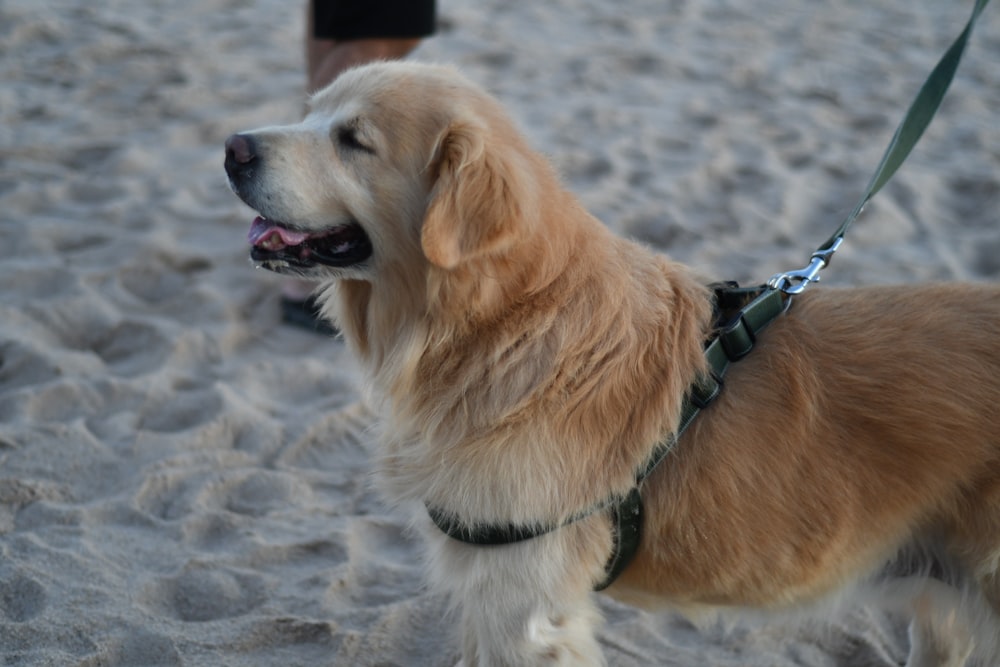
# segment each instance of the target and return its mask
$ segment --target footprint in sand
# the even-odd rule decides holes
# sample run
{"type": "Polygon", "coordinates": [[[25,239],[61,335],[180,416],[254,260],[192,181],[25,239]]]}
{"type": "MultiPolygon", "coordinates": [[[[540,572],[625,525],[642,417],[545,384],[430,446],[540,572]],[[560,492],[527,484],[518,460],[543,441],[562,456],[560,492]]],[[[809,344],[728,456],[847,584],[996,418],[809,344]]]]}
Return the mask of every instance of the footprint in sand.
{"type": "Polygon", "coordinates": [[[192,561],[177,575],[159,581],[148,587],[140,597],[141,601],[157,613],[165,613],[179,620],[190,622],[205,622],[245,615],[261,604],[268,597],[263,577],[254,574],[238,572],[221,567],[192,561]]]}
{"type": "Polygon", "coordinates": [[[42,613],[46,607],[47,599],[45,589],[37,580],[20,573],[16,573],[9,577],[0,576],[0,617],[19,623],[29,621],[42,613]]]}
{"type": "Polygon", "coordinates": [[[105,336],[94,345],[94,351],[115,374],[125,377],[135,377],[155,372],[161,368],[164,361],[171,352],[171,344],[161,329],[150,324],[133,321],[125,321],[115,327],[105,336]]]}
{"type": "Polygon", "coordinates": [[[135,628],[122,629],[123,637],[111,639],[101,648],[99,655],[93,656],[87,661],[80,663],[80,667],[128,667],[139,665],[146,667],[179,667],[184,664],[174,643],[169,637],[135,628]]]}

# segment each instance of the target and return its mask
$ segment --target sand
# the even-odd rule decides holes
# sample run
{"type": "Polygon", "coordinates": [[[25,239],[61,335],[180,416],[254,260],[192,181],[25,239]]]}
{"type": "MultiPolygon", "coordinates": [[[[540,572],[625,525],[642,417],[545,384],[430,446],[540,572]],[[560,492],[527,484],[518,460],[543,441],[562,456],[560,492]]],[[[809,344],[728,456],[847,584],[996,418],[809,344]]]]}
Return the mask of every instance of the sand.
{"type": "MultiPolygon", "coordinates": [[[[0,664],[9,665],[139,666],[452,665],[458,657],[443,599],[423,587],[418,546],[369,487],[372,417],[360,398],[361,377],[342,343],[280,325],[277,277],[251,268],[244,239],[252,214],[227,190],[221,144],[230,132],[297,118],[302,108],[302,9],[279,0],[182,0],[166,3],[5,0],[0,5],[0,273],[0,664]]],[[[852,207],[922,79],[965,22],[972,2],[889,0],[877,3],[804,3],[787,0],[555,1],[441,0],[441,31],[412,57],[455,64],[502,98],[536,146],[551,156],[585,204],[617,231],[642,239],[717,278],[758,283],[779,270],[799,267],[852,207]]],[[[996,279],[1000,269],[1000,8],[988,7],[942,113],[904,169],[872,204],[825,277],[830,284],[996,279]]],[[[906,619],[873,605],[829,620],[824,629],[713,623],[697,627],[674,615],[645,613],[601,598],[607,622],[598,635],[611,665],[889,666],[907,655],[906,619]]]]}

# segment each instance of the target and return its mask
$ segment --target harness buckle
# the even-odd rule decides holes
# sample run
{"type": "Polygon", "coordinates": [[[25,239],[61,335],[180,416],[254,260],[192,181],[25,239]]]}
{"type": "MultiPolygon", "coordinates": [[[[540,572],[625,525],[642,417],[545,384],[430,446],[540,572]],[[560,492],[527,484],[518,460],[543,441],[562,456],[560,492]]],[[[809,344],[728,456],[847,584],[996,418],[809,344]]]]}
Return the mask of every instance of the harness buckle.
{"type": "Polygon", "coordinates": [[[843,237],[838,237],[829,247],[815,252],[811,255],[810,262],[806,267],[774,275],[768,281],[767,285],[773,289],[778,289],[789,295],[796,295],[802,293],[810,283],[820,281],[819,272],[828,265],[833,255],[843,242],[843,237]]]}

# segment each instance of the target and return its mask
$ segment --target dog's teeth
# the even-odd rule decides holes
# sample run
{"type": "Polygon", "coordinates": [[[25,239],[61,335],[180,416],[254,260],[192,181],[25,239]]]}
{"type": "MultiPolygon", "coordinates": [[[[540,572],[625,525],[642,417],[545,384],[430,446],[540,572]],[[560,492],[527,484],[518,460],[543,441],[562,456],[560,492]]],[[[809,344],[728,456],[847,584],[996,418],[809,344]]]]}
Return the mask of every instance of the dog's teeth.
{"type": "Polygon", "coordinates": [[[266,250],[274,251],[279,250],[285,247],[285,245],[279,233],[272,233],[258,244],[266,250]]]}

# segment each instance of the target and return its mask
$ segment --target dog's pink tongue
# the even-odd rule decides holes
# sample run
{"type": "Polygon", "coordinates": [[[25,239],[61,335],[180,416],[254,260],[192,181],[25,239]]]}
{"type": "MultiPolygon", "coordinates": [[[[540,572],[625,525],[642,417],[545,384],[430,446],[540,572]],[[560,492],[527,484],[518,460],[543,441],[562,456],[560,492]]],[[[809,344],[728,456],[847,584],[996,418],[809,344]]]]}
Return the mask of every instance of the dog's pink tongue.
{"type": "Polygon", "coordinates": [[[290,230],[274,223],[262,217],[255,217],[248,234],[248,239],[251,245],[258,246],[265,244],[272,246],[276,245],[275,235],[280,239],[280,243],[286,246],[293,246],[302,244],[308,237],[307,233],[290,230]]]}

